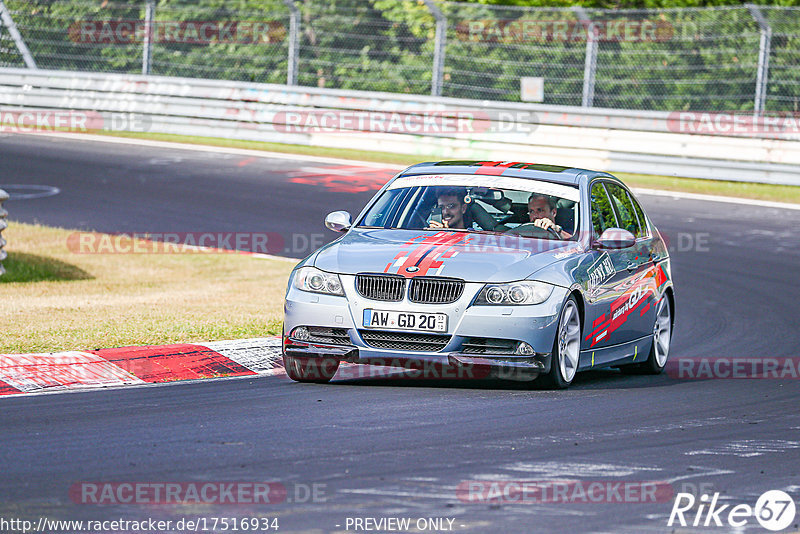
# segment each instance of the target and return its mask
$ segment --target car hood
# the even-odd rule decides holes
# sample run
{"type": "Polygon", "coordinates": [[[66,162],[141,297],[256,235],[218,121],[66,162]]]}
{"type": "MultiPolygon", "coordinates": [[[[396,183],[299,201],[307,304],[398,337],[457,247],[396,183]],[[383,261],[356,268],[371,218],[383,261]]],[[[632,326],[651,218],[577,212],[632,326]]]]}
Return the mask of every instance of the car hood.
{"type": "Polygon", "coordinates": [[[438,276],[458,278],[474,282],[504,282],[524,279],[533,273],[573,253],[578,245],[573,242],[553,241],[523,237],[465,232],[380,229],[370,229],[353,229],[340,239],[321,249],[313,260],[313,264],[322,270],[344,274],[353,274],[365,272],[399,274],[406,277],[423,276],[438,276]]]}

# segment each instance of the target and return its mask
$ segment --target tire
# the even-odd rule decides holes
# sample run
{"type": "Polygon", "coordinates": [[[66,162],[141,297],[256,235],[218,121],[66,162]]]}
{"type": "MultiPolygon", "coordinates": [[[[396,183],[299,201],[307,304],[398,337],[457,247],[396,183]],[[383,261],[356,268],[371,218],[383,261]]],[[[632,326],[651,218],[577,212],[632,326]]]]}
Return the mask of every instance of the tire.
{"type": "Polygon", "coordinates": [[[672,328],[672,311],[670,301],[666,293],[657,306],[656,316],[653,329],[653,340],[647,361],[643,363],[641,367],[643,372],[647,374],[659,374],[664,370],[669,354],[671,344],[672,328]]]}
{"type": "Polygon", "coordinates": [[[656,306],[656,315],[653,328],[653,339],[648,357],[648,359],[640,364],[631,364],[618,367],[622,373],[630,375],[641,375],[646,374],[655,375],[659,374],[664,370],[669,354],[672,332],[672,311],[670,301],[665,294],[656,306]]]}
{"type": "Polygon", "coordinates": [[[284,364],[287,375],[293,380],[299,382],[324,384],[329,382],[333,377],[338,369],[340,361],[328,358],[308,357],[297,357],[284,354],[283,359],[284,364]]]}
{"type": "Polygon", "coordinates": [[[562,308],[559,318],[557,330],[551,357],[550,370],[547,374],[539,378],[536,382],[550,389],[565,389],[571,384],[577,372],[579,362],[582,330],[580,312],[575,297],[571,295],[567,300],[562,308]]]}

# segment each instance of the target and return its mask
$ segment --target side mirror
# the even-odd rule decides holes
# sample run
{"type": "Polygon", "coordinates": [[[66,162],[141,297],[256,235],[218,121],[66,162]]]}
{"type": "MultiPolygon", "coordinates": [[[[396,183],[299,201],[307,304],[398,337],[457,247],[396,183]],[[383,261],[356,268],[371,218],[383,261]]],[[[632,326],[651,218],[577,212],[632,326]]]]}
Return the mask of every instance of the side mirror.
{"type": "Polygon", "coordinates": [[[335,211],[328,214],[325,219],[325,226],[329,229],[338,232],[345,232],[352,226],[351,215],[346,211],[335,211]]]}
{"type": "Polygon", "coordinates": [[[603,233],[594,243],[594,248],[607,249],[623,249],[633,246],[635,242],[635,236],[629,231],[619,228],[608,228],[603,233]]]}

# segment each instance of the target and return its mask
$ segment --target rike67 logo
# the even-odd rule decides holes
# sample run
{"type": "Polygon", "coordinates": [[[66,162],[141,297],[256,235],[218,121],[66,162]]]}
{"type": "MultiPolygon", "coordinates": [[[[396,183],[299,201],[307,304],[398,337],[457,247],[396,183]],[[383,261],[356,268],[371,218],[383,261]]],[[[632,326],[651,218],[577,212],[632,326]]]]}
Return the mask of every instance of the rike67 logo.
{"type": "Polygon", "coordinates": [[[770,490],[762,494],[757,500],[754,507],[748,504],[719,504],[720,496],[718,492],[711,496],[704,494],[698,499],[690,493],[677,493],[667,525],[672,526],[676,523],[683,527],[725,527],[736,529],[744,528],[754,518],[762,527],[771,531],[778,531],[783,530],[792,525],[796,515],[796,506],[791,496],[780,490],[770,490]]]}

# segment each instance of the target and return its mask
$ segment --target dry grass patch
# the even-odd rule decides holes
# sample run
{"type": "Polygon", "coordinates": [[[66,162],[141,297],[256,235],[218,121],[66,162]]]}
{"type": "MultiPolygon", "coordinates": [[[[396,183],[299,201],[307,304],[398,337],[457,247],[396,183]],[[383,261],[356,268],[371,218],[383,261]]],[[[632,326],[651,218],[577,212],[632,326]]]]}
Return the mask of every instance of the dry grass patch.
{"type": "Polygon", "coordinates": [[[0,335],[0,352],[7,353],[52,351],[136,345],[195,342],[265,336],[279,333],[286,281],[295,262],[278,259],[262,259],[235,253],[129,254],[76,254],[67,249],[67,238],[73,231],[11,222],[5,234],[9,256],[4,262],[7,273],[0,277],[0,314],[4,319],[0,335]]]}

